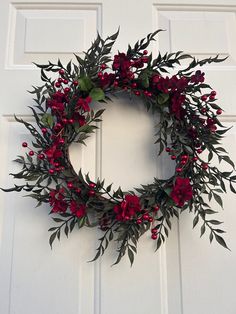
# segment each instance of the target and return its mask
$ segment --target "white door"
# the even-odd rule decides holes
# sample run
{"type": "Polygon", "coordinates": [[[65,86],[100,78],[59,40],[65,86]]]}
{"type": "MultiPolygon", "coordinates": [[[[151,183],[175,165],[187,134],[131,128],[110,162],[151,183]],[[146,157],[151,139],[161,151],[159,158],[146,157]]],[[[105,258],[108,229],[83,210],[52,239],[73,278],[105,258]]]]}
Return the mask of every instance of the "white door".
{"type": "MultiPolygon", "coordinates": [[[[0,193],[0,314],[156,314],[236,314],[235,288],[236,276],[235,265],[236,261],[235,196],[229,192],[224,198],[225,210],[218,216],[225,221],[226,239],[231,251],[226,251],[214,243],[210,246],[207,235],[199,240],[199,228],[192,230],[192,214],[183,214],[179,223],[175,222],[169,239],[159,252],[154,253],[154,243],[150,239],[150,234],[145,235],[140,242],[134,264],[131,269],[127,258],[115,267],[110,267],[115,258],[114,247],[100,260],[94,263],[85,262],[93,257],[97,243],[98,231],[84,230],[77,232],[55,244],[52,251],[48,244],[48,228],[52,225],[47,206],[35,208],[35,202],[18,194],[0,193]]],[[[236,74],[236,0],[212,0],[206,4],[204,0],[189,1],[165,0],[156,2],[131,0],[73,1],[15,1],[5,0],[0,2],[0,141],[1,153],[0,186],[10,186],[14,183],[7,173],[17,171],[17,166],[10,161],[22,153],[21,143],[30,139],[26,130],[14,121],[14,113],[32,121],[27,106],[32,104],[31,95],[26,92],[33,85],[40,84],[39,73],[32,64],[60,58],[64,62],[69,60],[73,52],[80,53],[88,48],[98,31],[104,36],[114,33],[120,25],[120,33],[115,49],[124,50],[128,43],[133,43],[158,28],[167,29],[158,36],[157,43],[152,46],[153,53],[182,50],[202,58],[219,53],[230,58],[224,63],[205,67],[207,80],[217,90],[221,104],[226,111],[221,120],[227,125],[234,125],[225,140],[225,146],[236,162],[236,111],[234,101],[236,74]]],[[[152,143],[153,129],[153,119],[140,104],[135,104],[121,99],[108,104],[101,130],[91,139],[86,149],[72,148],[72,157],[75,168],[81,167],[93,176],[106,178],[107,183],[112,182],[127,189],[152,180],[153,176],[169,175],[169,165],[156,161],[154,147],[152,143]]]]}

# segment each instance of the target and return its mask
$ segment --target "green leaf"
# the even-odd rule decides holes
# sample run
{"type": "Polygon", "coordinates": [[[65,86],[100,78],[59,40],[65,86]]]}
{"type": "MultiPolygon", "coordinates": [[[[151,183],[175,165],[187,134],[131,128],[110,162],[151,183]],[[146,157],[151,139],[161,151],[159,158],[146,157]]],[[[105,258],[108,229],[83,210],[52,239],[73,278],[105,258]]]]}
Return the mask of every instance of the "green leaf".
{"type": "Polygon", "coordinates": [[[157,96],[157,102],[159,105],[163,105],[167,102],[169,98],[169,94],[161,93],[157,96]]]}
{"type": "Polygon", "coordinates": [[[104,99],[105,97],[104,91],[100,88],[94,88],[90,91],[89,96],[95,101],[99,101],[104,99]]]}
{"type": "Polygon", "coordinates": [[[90,91],[92,89],[93,85],[92,81],[91,80],[88,76],[83,76],[85,77],[82,77],[78,80],[79,82],[80,89],[83,91],[90,91]]]}
{"type": "Polygon", "coordinates": [[[218,243],[225,248],[229,250],[230,250],[226,244],[226,243],[222,237],[216,234],[215,233],[215,238],[218,243]]]}
{"type": "Polygon", "coordinates": [[[58,232],[53,232],[55,233],[52,233],[49,239],[49,243],[52,249],[52,244],[54,241],[56,237],[57,233],[58,232]]]}
{"type": "Polygon", "coordinates": [[[149,73],[146,69],[146,71],[142,71],[140,74],[139,78],[141,82],[141,84],[144,88],[148,88],[149,86],[149,73]]]}
{"type": "Polygon", "coordinates": [[[41,121],[45,126],[52,128],[54,121],[54,120],[51,114],[47,113],[46,113],[42,116],[41,121]]]}
{"type": "Polygon", "coordinates": [[[218,194],[214,193],[213,194],[213,195],[217,203],[222,207],[223,207],[223,202],[221,198],[218,194]]]}
{"type": "Polygon", "coordinates": [[[202,236],[205,232],[206,228],[205,227],[205,222],[201,227],[201,232],[200,237],[202,237],[202,236]]]}
{"type": "Polygon", "coordinates": [[[196,216],[195,217],[193,221],[193,228],[196,226],[199,220],[199,216],[198,215],[196,216]]]}
{"type": "Polygon", "coordinates": [[[134,255],[133,251],[129,248],[128,249],[128,255],[131,265],[131,267],[134,261],[134,255]]]}

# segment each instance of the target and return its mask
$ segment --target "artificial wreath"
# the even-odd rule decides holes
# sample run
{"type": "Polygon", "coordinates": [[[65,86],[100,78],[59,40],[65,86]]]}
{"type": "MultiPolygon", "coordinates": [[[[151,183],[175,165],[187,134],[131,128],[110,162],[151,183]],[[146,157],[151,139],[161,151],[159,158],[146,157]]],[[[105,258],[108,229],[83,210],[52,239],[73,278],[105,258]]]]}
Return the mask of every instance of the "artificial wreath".
{"type": "Polygon", "coordinates": [[[94,260],[103,255],[109,244],[113,239],[117,241],[117,257],[115,264],[127,253],[132,265],[136,251],[138,239],[146,232],[150,232],[150,237],[156,241],[157,250],[168,236],[172,218],[187,209],[193,216],[193,228],[200,220],[202,236],[208,227],[210,242],[214,239],[227,249],[227,245],[221,235],[224,231],[217,226],[222,222],[208,217],[216,212],[208,205],[212,198],[223,207],[220,193],[226,192],[225,182],[228,182],[232,192],[236,193],[233,185],[236,181],[233,163],[224,148],[220,146],[220,141],[227,130],[217,118],[223,111],[216,103],[216,93],[205,81],[205,73],[198,69],[202,65],[224,61],[219,56],[199,60],[180,51],[163,55],[159,53],[156,59],[146,50],[160,29],[137,42],[132,48],[129,44],[126,52],[119,52],[111,58],[111,51],[119,32],[103,40],[99,34],[83,57],[75,55],[77,63],[70,62],[64,67],[60,60],[56,64],[50,62],[44,65],[35,64],[41,71],[41,78],[44,83],[41,87],[33,87],[36,105],[31,108],[35,121],[35,125],[16,117],[17,121],[24,124],[33,137],[32,144],[21,143],[27,150],[24,156],[19,156],[15,161],[22,165],[22,170],[11,176],[27,181],[22,185],[16,185],[12,188],[2,190],[7,192],[24,190],[31,197],[38,201],[38,206],[44,203],[48,203],[54,222],[58,224],[49,229],[51,233],[49,241],[50,246],[56,238],[60,239],[62,230],[68,236],[75,228],[90,227],[98,227],[102,233],[94,260]],[[115,191],[102,180],[92,181],[88,174],[84,175],[81,170],[77,174],[71,164],[68,152],[69,145],[74,142],[85,143],[87,137],[91,135],[95,130],[104,110],[93,111],[93,102],[107,103],[112,95],[122,90],[135,98],[141,99],[146,108],[154,114],[158,113],[160,117],[155,140],[159,148],[159,155],[163,152],[175,163],[175,171],[169,179],[155,179],[149,184],[141,185],[132,191],[124,191],[120,188],[115,191]],[[222,172],[210,163],[214,156],[230,165],[232,171],[222,172]],[[177,68],[175,75],[170,75],[168,71],[177,68]],[[180,67],[182,60],[187,60],[188,64],[180,67]],[[47,74],[53,73],[54,79],[47,74]]]}

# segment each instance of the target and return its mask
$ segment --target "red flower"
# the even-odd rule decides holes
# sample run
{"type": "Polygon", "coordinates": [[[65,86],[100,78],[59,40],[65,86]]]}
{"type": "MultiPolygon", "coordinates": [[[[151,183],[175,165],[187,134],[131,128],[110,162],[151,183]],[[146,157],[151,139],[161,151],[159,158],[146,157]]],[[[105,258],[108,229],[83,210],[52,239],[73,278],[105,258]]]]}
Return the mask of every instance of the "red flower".
{"type": "Polygon", "coordinates": [[[92,98],[89,96],[85,98],[79,98],[79,101],[78,99],[76,109],[84,109],[82,110],[86,112],[90,111],[89,103],[92,101],[92,98]]]}
{"type": "Polygon", "coordinates": [[[186,111],[185,110],[182,106],[185,100],[185,95],[181,95],[177,93],[176,93],[172,96],[171,103],[171,113],[173,113],[177,119],[182,119],[184,116],[186,111]]]}
{"type": "Polygon", "coordinates": [[[190,186],[190,182],[189,178],[185,178],[177,177],[170,196],[176,204],[178,206],[182,207],[186,201],[191,200],[193,195],[192,188],[191,184],[190,186]]]}
{"type": "Polygon", "coordinates": [[[112,66],[113,70],[121,71],[120,72],[120,76],[123,78],[127,77],[127,73],[131,72],[129,70],[131,66],[131,61],[130,61],[125,53],[119,53],[119,54],[114,56],[114,60],[112,66]]]}
{"type": "Polygon", "coordinates": [[[58,111],[63,112],[65,108],[65,107],[64,103],[56,101],[57,100],[47,100],[47,106],[51,108],[54,111],[58,111]]]}
{"type": "Polygon", "coordinates": [[[65,212],[67,209],[67,204],[65,200],[65,196],[64,194],[65,190],[62,188],[58,190],[54,190],[50,191],[49,195],[49,202],[52,207],[52,212],[65,212]]]}
{"type": "Polygon", "coordinates": [[[120,221],[128,220],[134,216],[137,212],[141,211],[141,209],[140,200],[138,196],[134,195],[126,195],[125,198],[126,199],[119,204],[114,206],[114,211],[116,214],[116,219],[120,221]]]}
{"type": "Polygon", "coordinates": [[[67,101],[67,98],[65,94],[59,91],[55,92],[52,96],[53,99],[59,102],[63,102],[67,101]]]}
{"type": "Polygon", "coordinates": [[[116,76],[112,73],[109,73],[109,75],[106,71],[103,75],[103,76],[100,77],[100,81],[99,83],[102,88],[104,88],[109,86],[114,83],[115,77],[116,76]]]}
{"type": "Polygon", "coordinates": [[[81,126],[85,125],[86,121],[85,122],[85,117],[77,112],[76,111],[73,115],[74,120],[78,122],[80,126],[81,126]]]}
{"type": "Polygon", "coordinates": [[[79,204],[74,200],[72,200],[70,204],[70,209],[72,214],[74,214],[79,218],[83,217],[84,215],[85,217],[86,212],[86,210],[85,212],[86,206],[83,204],[79,204]]]}
{"type": "Polygon", "coordinates": [[[58,149],[58,147],[57,144],[53,144],[51,147],[44,151],[45,154],[50,162],[53,162],[54,160],[59,158],[63,156],[63,154],[59,147],[58,149]]]}

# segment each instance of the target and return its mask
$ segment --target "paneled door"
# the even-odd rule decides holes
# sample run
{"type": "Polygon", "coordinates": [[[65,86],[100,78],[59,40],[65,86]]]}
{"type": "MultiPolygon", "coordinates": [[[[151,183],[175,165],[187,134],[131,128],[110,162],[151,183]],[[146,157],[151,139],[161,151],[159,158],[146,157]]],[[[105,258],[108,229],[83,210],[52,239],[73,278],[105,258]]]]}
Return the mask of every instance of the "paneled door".
{"type": "MultiPolygon", "coordinates": [[[[52,225],[47,206],[35,208],[35,202],[18,194],[0,193],[0,314],[166,314],[236,314],[235,288],[236,276],[235,266],[236,260],[235,196],[229,193],[224,198],[224,211],[220,211],[219,218],[225,221],[226,239],[232,252],[225,250],[214,243],[210,246],[207,235],[199,240],[199,228],[192,230],[192,215],[182,214],[180,222],[175,221],[168,242],[155,254],[155,246],[148,233],[141,239],[133,268],[126,258],[116,266],[110,267],[115,258],[114,247],[102,259],[94,263],[87,263],[94,255],[97,244],[98,231],[84,230],[73,233],[68,239],[62,238],[60,242],[55,243],[52,251],[48,244],[48,228],[52,225]]],[[[0,4],[0,143],[1,150],[0,186],[10,186],[14,183],[8,173],[19,169],[12,161],[16,155],[23,153],[21,142],[31,140],[25,129],[15,122],[14,113],[32,122],[27,106],[32,104],[32,97],[27,91],[34,85],[40,84],[40,73],[31,62],[42,63],[59,58],[64,62],[70,61],[74,52],[80,54],[90,46],[98,31],[104,36],[113,34],[120,25],[120,33],[115,49],[125,50],[128,43],[132,44],[149,33],[159,28],[166,29],[158,37],[152,47],[153,53],[182,50],[199,58],[219,54],[229,57],[226,62],[205,67],[206,78],[218,93],[220,105],[227,111],[221,118],[225,125],[234,125],[223,142],[236,162],[236,110],[234,106],[236,77],[236,0],[185,0],[140,1],[130,0],[100,0],[47,1],[37,0],[16,1],[3,0],[0,4]]],[[[90,139],[86,148],[71,146],[71,159],[76,170],[82,167],[84,173],[89,171],[91,176],[106,178],[107,182],[128,189],[151,180],[155,176],[169,176],[172,170],[171,163],[157,159],[153,138],[155,120],[147,113],[141,104],[122,97],[108,104],[100,130],[90,139]]]]}

